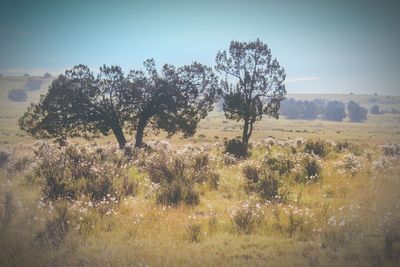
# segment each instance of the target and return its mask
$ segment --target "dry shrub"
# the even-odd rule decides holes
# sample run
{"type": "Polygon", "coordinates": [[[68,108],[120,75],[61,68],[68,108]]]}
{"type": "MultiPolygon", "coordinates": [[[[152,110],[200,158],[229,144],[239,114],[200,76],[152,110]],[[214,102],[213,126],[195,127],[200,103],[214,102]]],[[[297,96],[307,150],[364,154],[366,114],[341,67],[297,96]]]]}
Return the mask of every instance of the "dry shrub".
{"type": "Polygon", "coordinates": [[[243,203],[237,208],[232,210],[230,215],[234,224],[235,230],[240,234],[251,234],[259,226],[262,221],[264,217],[264,213],[261,209],[261,205],[257,203],[251,201],[247,201],[243,203]]]}
{"type": "Polygon", "coordinates": [[[243,167],[242,172],[245,178],[245,189],[247,193],[256,193],[262,198],[273,202],[280,201],[284,199],[281,191],[280,190],[282,187],[282,183],[278,174],[278,173],[270,171],[266,167],[261,165],[257,165],[253,163],[248,163],[243,167]]]}
{"type": "Polygon", "coordinates": [[[329,144],[321,140],[318,140],[314,141],[310,139],[305,143],[304,152],[316,155],[320,157],[324,157],[328,154],[329,148],[329,144]]]}
{"type": "Polygon", "coordinates": [[[135,192],[136,184],[128,175],[128,165],[122,151],[114,150],[114,148],[90,147],[74,145],[67,145],[63,147],[59,147],[46,143],[41,143],[35,150],[36,157],[33,166],[33,174],[39,181],[42,187],[43,194],[46,199],[51,199],[66,198],[75,199],[82,194],[86,195],[92,200],[96,202],[101,200],[109,194],[118,198],[135,192]]]}
{"type": "Polygon", "coordinates": [[[176,206],[180,204],[193,205],[197,205],[199,202],[199,194],[195,189],[195,181],[191,168],[182,158],[175,153],[159,153],[155,153],[149,157],[145,168],[149,173],[150,181],[159,185],[158,191],[156,197],[157,204],[162,204],[176,206]]]}

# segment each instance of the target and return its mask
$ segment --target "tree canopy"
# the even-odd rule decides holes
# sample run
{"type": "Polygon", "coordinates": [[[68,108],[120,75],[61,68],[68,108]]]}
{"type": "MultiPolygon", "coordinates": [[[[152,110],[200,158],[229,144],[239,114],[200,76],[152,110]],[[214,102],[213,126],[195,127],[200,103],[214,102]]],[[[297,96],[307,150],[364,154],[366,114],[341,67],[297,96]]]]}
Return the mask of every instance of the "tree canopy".
{"type": "Polygon", "coordinates": [[[258,39],[254,42],[242,42],[232,41],[228,51],[218,52],[216,58],[216,70],[225,75],[225,80],[221,81],[222,96],[224,100],[223,109],[227,118],[239,121],[242,120],[244,124],[242,136],[242,142],[247,146],[250,137],[252,133],[254,123],[262,118],[264,114],[275,118],[279,118],[279,113],[280,103],[284,98],[286,91],[284,83],[286,75],[283,67],[281,67],[277,60],[272,58],[271,51],[266,44],[265,44],[258,39]]]}
{"type": "Polygon", "coordinates": [[[346,116],[345,108],[345,104],[341,102],[337,101],[330,101],[327,105],[325,109],[325,112],[324,117],[326,120],[335,121],[343,121],[343,120],[346,116]]]}
{"type": "Polygon", "coordinates": [[[194,135],[198,122],[211,110],[215,95],[217,82],[212,70],[198,63],[176,69],[170,65],[164,65],[161,74],[157,73],[153,59],[144,63],[147,70],[147,76],[144,72],[132,70],[126,77],[119,66],[102,66],[97,76],[85,65],[79,65],[59,76],[52,83],[47,94],[41,97],[39,103],[31,105],[19,121],[20,128],[32,135],[39,138],[57,138],[64,141],[67,137],[82,137],[89,139],[103,135],[108,135],[111,130],[116,138],[120,147],[123,148],[127,142],[123,130],[137,130],[135,146],[141,146],[145,126],[149,124],[156,130],[165,130],[171,135],[181,130],[186,136],[194,135]]]}
{"type": "Polygon", "coordinates": [[[354,122],[361,122],[366,120],[367,116],[367,109],[361,106],[357,103],[353,101],[350,101],[347,105],[348,114],[351,121],[354,122]]]}

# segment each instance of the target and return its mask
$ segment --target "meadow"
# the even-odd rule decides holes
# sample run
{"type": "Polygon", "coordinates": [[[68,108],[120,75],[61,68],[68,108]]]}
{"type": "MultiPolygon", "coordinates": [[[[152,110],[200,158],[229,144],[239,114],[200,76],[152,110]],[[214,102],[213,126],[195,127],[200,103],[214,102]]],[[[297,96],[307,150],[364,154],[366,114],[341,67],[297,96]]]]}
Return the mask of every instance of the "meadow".
{"type": "MultiPolygon", "coordinates": [[[[400,114],[369,115],[365,123],[272,119],[266,118],[256,123],[251,140],[251,155],[243,160],[224,153],[223,141],[241,135],[241,124],[226,119],[221,111],[215,110],[204,119],[193,137],[187,138],[177,135],[168,139],[164,133],[157,135],[148,132],[145,137],[146,149],[131,149],[128,154],[120,151],[112,135],[89,141],[77,138],[70,140],[67,147],[60,148],[49,140],[36,140],[17,129],[17,121],[30,102],[36,102],[52,80],[45,80],[40,90],[28,92],[28,101],[19,103],[8,101],[7,90],[24,87],[27,77],[0,77],[0,232],[0,266],[248,266],[397,266],[400,259],[400,128],[400,114]]],[[[375,103],[385,108],[400,108],[400,96],[350,95],[288,95],[297,99],[309,99],[320,98],[345,101],[353,100],[368,108],[375,103]]]]}

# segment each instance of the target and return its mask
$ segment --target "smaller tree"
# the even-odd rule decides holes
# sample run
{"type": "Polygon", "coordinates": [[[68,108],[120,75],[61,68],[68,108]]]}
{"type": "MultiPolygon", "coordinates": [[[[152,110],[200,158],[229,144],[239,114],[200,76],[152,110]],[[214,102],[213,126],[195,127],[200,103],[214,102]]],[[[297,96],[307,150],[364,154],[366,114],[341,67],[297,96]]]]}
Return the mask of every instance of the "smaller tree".
{"type": "Polygon", "coordinates": [[[25,90],[23,89],[13,89],[9,91],[8,95],[8,99],[15,102],[23,102],[27,100],[27,94],[25,90]]]}
{"type": "Polygon", "coordinates": [[[303,119],[308,120],[314,120],[316,119],[318,115],[318,111],[316,105],[312,102],[307,100],[303,102],[303,114],[302,114],[303,119]]]}
{"type": "Polygon", "coordinates": [[[25,89],[29,91],[33,91],[38,90],[41,88],[43,81],[41,79],[35,78],[29,78],[25,85],[25,89]]]}
{"type": "Polygon", "coordinates": [[[225,75],[225,80],[221,81],[222,96],[224,100],[223,109],[227,118],[243,122],[242,142],[247,148],[249,140],[253,130],[253,124],[257,121],[261,120],[264,114],[275,118],[279,117],[280,104],[286,94],[284,81],[286,76],[284,68],[280,66],[277,60],[272,58],[271,51],[266,44],[265,44],[258,39],[254,42],[242,42],[232,41],[228,51],[218,52],[216,58],[216,70],[225,75]]]}
{"type": "Polygon", "coordinates": [[[362,107],[357,103],[353,101],[350,101],[347,105],[348,114],[351,121],[354,122],[361,122],[366,120],[367,116],[367,109],[363,107],[362,107]]]}
{"type": "Polygon", "coordinates": [[[370,109],[370,113],[373,114],[377,115],[382,114],[384,113],[381,111],[379,106],[377,105],[373,105],[370,109]]]}
{"type": "Polygon", "coordinates": [[[46,72],[43,77],[46,79],[53,77],[52,76],[50,73],[46,72]]]}
{"type": "Polygon", "coordinates": [[[343,120],[346,116],[345,108],[345,104],[342,102],[336,101],[332,101],[328,103],[325,109],[325,112],[324,117],[326,120],[335,121],[343,121],[343,120]]]}

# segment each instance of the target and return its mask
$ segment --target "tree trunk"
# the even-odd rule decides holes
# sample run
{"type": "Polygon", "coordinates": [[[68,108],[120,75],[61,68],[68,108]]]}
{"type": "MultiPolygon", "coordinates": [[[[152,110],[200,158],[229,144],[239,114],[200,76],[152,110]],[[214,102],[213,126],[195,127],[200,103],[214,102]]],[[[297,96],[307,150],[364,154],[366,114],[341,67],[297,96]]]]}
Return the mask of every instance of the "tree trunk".
{"type": "Polygon", "coordinates": [[[243,128],[242,139],[242,143],[246,145],[247,148],[248,140],[248,133],[249,123],[248,119],[245,119],[244,127],[243,128]]]}
{"type": "Polygon", "coordinates": [[[135,147],[138,147],[136,148],[142,147],[143,143],[143,139],[144,131],[145,128],[147,123],[147,118],[143,117],[140,117],[138,124],[138,125],[135,138],[135,147]]]}
{"type": "Polygon", "coordinates": [[[120,150],[121,149],[125,148],[126,143],[127,143],[124,135],[122,129],[119,124],[114,124],[112,128],[114,134],[118,142],[119,146],[120,150]]]}

